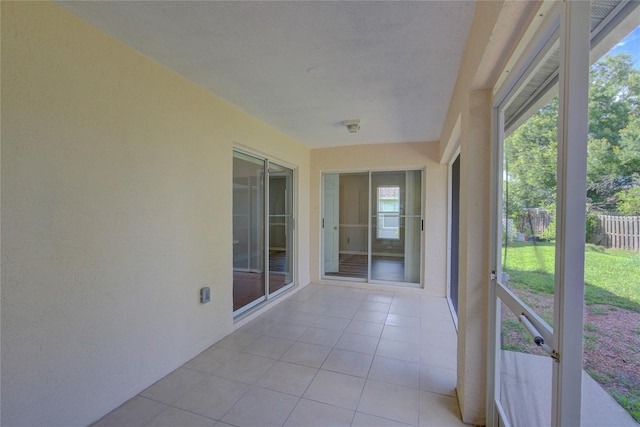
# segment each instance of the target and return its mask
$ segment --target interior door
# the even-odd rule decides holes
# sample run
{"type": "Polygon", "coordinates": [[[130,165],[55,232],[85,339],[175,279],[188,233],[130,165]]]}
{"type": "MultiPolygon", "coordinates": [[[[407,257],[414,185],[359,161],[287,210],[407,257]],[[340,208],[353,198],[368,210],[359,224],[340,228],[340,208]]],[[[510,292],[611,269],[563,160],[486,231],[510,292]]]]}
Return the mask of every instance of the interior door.
{"type": "Polygon", "coordinates": [[[339,270],[339,248],[340,242],[339,238],[340,196],[340,190],[339,185],[340,181],[339,174],[324,174],[323,216],[322,221],[324,249],[324,273],[337,273],[339,270]]]}

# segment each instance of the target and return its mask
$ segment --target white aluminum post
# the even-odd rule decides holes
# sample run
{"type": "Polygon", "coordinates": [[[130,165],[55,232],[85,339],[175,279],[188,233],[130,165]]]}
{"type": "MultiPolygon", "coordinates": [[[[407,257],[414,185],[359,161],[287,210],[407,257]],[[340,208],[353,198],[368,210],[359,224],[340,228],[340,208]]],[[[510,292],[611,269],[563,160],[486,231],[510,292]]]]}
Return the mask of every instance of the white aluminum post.
{"type": "Polygon", "coordinates": [[[489,282],[489,311],[487,385],[486,426],[498,426],[500,418],[496,406],[500,396],[500,358],[501,308],[496,293],[496,278],[500,271],[500,262],[502,250],[501,237],[502,232],[501,228],[502,206],[503,169],[502,162],[503,154],[502,143],[504,139],[504,116],[498,107],[492,107],[492,127],[491,188],[491,246],[492,250],[490,254],[491,278],[489,282]]]}
{"type": "Polygon", "coordinates": [[[590,34],[590,1],[568,1],[563,3],[560,33],[559,113],[558,124],[558,177],[556,257],[556,271],[554,327],[554,347],[559,353],[560,363],[554,363],[553,375],[552,424],[556,426],[579,426],[581,411],[582,347],[583,327],[584,270],[587,141],[588,123],[588,94],[590,34]]]}

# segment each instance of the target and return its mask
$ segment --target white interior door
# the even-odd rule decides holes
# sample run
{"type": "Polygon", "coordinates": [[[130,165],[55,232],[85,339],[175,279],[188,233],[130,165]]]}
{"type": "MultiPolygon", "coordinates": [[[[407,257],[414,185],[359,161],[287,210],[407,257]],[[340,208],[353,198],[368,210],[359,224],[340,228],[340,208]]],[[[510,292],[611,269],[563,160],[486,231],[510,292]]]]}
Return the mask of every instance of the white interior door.
{"type": "Polygon", "coordinates": [[[324,183],[323,228],[324,254],[324,273],[337,273],[339,270],[339,174],[324,174],[324,183]]]}

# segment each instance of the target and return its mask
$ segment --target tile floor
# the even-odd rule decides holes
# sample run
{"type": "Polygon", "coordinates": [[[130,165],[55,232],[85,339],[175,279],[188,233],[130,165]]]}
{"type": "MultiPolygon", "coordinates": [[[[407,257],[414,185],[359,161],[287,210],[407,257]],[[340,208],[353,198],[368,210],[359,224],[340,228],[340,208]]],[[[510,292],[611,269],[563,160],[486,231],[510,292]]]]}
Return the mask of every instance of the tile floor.
{"type": "Polygon", "coordinates": [[[309,285],[225,338],[95,423],[95,427],[118,426],[172,426],[176,427],[207,426],[455,426],[462,425],[455,393],[456,365],[456,334],[446,300],[399,292],[385,292],[336,286],[309,285]]]}

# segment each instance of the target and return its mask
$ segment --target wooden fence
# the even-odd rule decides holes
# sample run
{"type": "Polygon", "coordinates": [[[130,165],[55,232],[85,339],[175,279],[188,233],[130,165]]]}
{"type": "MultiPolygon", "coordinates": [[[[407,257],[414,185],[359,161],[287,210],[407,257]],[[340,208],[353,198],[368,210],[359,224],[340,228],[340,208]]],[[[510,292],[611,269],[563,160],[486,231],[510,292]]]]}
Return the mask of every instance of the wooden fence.
{"type": "Polygon", "coordinates": [[[622,249],[640,252],[640,216],[624,216],[598,215],[598,229],[595,233],[599,235],[599,244],[608,248],[622,249]]]}

